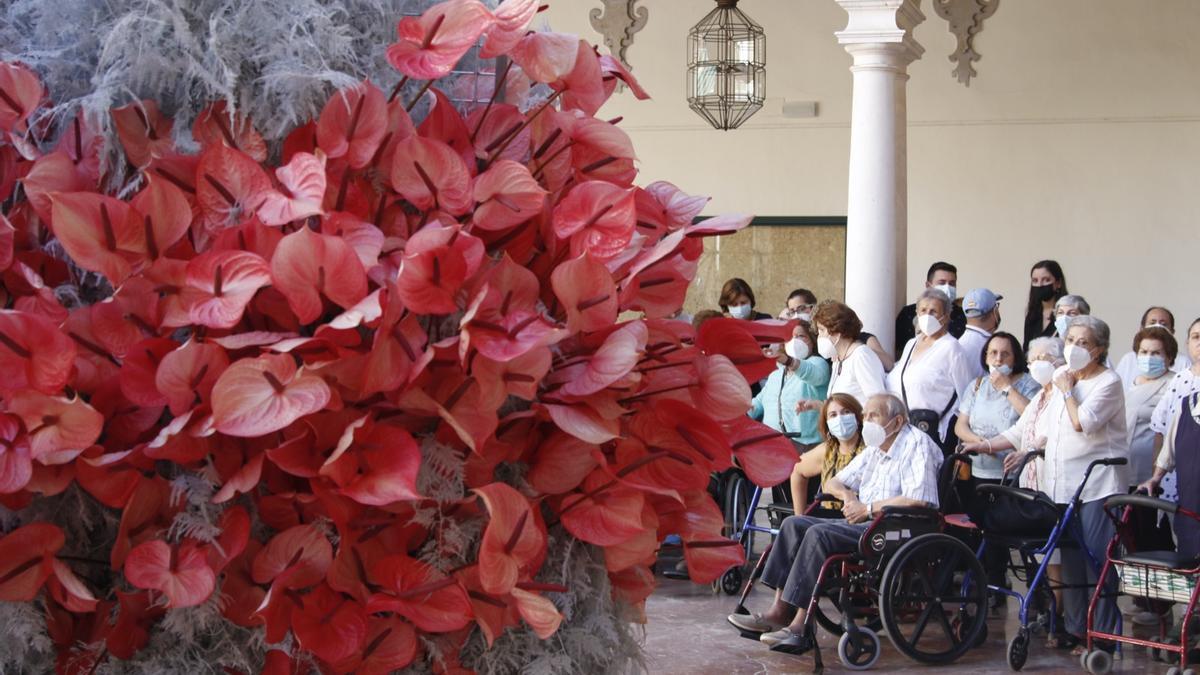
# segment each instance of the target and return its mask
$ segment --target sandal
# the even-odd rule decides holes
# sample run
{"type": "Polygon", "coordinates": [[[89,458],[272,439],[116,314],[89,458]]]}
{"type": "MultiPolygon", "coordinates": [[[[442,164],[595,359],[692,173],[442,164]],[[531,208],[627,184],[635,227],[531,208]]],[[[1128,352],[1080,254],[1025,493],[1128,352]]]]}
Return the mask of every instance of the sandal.
{"type": "Polygon", "coordinates": [[[776,631],[782,627],[780,624],[773,623],[764,619],[762,615],[758,613],[746,614],[735,614],[728,615],[727,620],[733,626],[744,632],[761,634],[776,631]]]}
{"type": "Polygon", "coordinates": [[[797,634],[786,629],[769,634],[764,634],[761,639],[764,643],[768,643],[771,651],[780,652],[797,656],[802,655],[816,648],[816,641],[812,630],[807,628],[803,634],[797,634]],[[772,641],[776,637],[782,638],[770,645],[766,639],[767,635],[772,636],[772,641]]]}

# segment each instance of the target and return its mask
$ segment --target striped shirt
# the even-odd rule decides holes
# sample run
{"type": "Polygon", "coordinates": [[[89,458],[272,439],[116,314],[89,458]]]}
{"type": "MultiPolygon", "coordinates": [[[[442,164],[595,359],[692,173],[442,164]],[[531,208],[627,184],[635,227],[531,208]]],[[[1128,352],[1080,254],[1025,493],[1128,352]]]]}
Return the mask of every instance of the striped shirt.
{"type": "Polygon", "coordinates": [[[939,470],[943,460],[942,452],[928,435],[909,425],[905,425],[900,431],[889,450],[885,452],[876,447],[870,447],[861,452],[848,466],[837,474],[837,480],[850,489],[856,492],[860,501],[866,504],[901,496],[937,507],[939,503],[937,482],[939,470]]]}

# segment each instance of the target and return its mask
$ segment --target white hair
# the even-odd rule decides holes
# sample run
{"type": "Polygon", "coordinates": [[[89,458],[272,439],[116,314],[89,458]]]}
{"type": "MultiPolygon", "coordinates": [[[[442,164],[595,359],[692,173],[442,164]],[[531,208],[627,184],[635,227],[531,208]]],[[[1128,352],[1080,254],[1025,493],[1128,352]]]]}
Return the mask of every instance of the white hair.
{"type": "Polygon", "coordinates": [[[1039,337],[1030,341],[1027,353],[1027,361],[1033,361],[1035,353],[1041,354],[1042,353],[1050,354],[1056,366],[1065,364],[1063,343],[1062,339],[1055,337],[1039,337]]]}
{"type": "Polygon", "coordinates": [[[938,289],[930,288],[924,290],[917,298],[916,303],[918,304],[923,300],[933,300],[939,302],[942,307],[943,316],[948,317],[951,311],[951,302],[948,295],[938,289]]]}

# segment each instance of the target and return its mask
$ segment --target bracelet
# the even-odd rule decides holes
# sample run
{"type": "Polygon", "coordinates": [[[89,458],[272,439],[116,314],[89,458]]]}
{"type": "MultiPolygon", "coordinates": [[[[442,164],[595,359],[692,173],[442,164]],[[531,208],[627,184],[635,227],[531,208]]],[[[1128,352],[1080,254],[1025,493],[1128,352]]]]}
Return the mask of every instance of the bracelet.
{"type": "Polygon", "coordinates": [[[1066,390],[1068,391],[1063,392],[1063,395],[1064,399],[1069,399],[1073,398],[1073,392],[1070,390],[1066,390]]]}
{"type": "Polygon", "coordinates": [[[991,455],[992,454],[994,453],[993,447],[991,443],[990,439],[985,439],[985,443],[987,447],[987,454],[991,455]]]}
{"type": "Polygon", "coordinates": [[[868,513],[868,517],[872,516],[873,510],[873,503],[868,503],[867,505],[868,513]]]}

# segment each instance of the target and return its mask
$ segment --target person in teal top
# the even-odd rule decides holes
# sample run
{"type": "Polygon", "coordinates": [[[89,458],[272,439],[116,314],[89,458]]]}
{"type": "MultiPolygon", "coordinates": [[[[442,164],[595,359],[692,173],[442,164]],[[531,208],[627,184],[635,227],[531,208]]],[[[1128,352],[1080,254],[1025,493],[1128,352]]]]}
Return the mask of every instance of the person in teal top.
{"type": "Polygon", "coordinates": [[[831,373],[830,363],[815,353],[815,337],[809,322],[800,321],[794,331],[792,340],[785,344],[776,369],[767,379],[760,392],[753,399],[749,416],[782,433],[799,433],[800,437],[791,437],[801,451],[823,441],[818,426],[819,409],[826,397],[831,373]]]}

